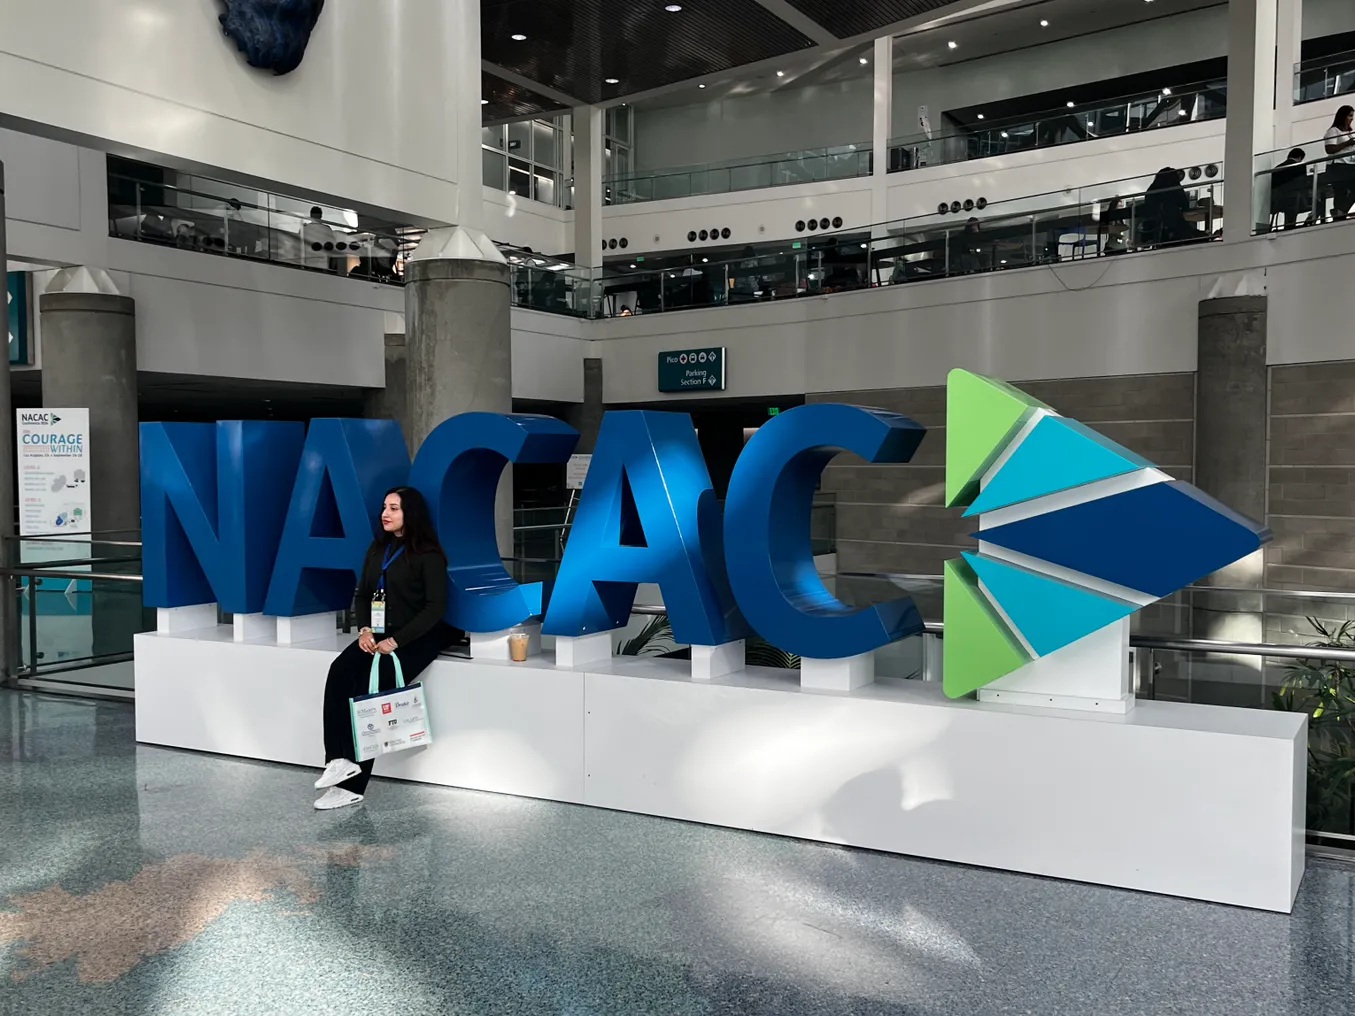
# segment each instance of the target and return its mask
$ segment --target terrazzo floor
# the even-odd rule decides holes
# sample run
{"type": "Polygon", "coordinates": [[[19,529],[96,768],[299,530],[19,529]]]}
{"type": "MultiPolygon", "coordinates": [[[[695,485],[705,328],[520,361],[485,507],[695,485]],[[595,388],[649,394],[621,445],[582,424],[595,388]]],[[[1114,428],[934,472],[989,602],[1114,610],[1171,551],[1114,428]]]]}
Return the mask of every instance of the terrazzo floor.
{"type": "Polygon", "coordinates": [[[311,810],[313,771],[136,746],[132,707],[0,691],[0,1014],[173,1014],[177,1016],[338,1014],[467,1014],[841,1016],[1212,1014],[1355,1015],[1355,867],[1313,860],[1292,917],[915,860],[563,805],[375,780],[363,808],[325,815],[311,810]]]}

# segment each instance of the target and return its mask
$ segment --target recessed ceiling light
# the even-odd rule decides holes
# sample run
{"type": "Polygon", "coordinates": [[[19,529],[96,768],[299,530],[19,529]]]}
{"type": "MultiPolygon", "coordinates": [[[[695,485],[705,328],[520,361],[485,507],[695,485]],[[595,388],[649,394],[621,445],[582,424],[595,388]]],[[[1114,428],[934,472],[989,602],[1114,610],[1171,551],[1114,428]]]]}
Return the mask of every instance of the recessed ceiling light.
{"type": "Polygon", "coordinates": [[[489,100],[483,98],[480,100],[482,105],[487,105],[489,102],[489,100]]]}
{"type": "Polygon", "coordinates": [[[702,263],[708,263],[708,258],[703,257],[702,259],[702,263]]]}
{"type": "Polygon", "coordinates": [[[701,89],[706,89],[707,85],[703,83],[704,84],[700,84],[697,86],[701,89]]]}
{"type": "Polygon", "coordinates": [[[674,13],[680,12],[682,9],[681,5],[673,3],[666,5],[665,9],[667,12],[674,13]]]}
{"type": "Polygon", "coordinates": [[[1074,108],[1075,104],[1072,100],[1066,102],[1067,109],[1068,108],[1074,108]]]}
{"type": "Polygon", "coordinates": [[[984,114],[981,113],[977,115],[977,119],[980,120],[984,120],[985,118],[984,114]]]}
{"type": "Polygon", "coordinates": [[[958,48],[958,43],[954,41],[949,41],[947,44],[949,49],[953,50],[958,48]]]}
{"type": "Polygon", "coordinates": [[[859,58],[859,63],[862,65],[867,65],[869,62],[869,58],[862,56],[864,57],[859,58]]]}
{"type": "Polygon", "coordinates": [[[631,264],[630,267],[631,269],[635,269],[638,267],[637,264],[631,264]]]}
{"type": "Polygon", "coordinates": [[[1048,27],[1049,25],[1048,20],[1043,19],[1039,22],[1041,27],[1048,27]]]}
{"type": "Polygon", "coordinates": [[[1162,96],[1169,96],[1173,94],[1171,88],[1162,88],[1162,96]]]}
{"type": "Polygon", "coordinates": [[[523,34],[518,33],[511,35],[512,40],[517,41],[525,41],[527,38],[527,36],[523,34]]]}
{"type": "Polygon", "coordinates": [[[1005,139],[1009,137],[1008,132],[1004,131],[1002,132],[1001,133],[1001,137],[1005,139]]]}
{"type": "Polygon", "coordinates": [[[511,196],[516,196],[517,191],[513,189],[509,189],[507,193],[511,196]]]}
{"type": "Polygon", "coordinates": [[[776,72],[776,76],[780,78],[785,76],[785,72],[779,70],[776,72]]]}
{"type": "Polygon", "coordinates": [[[868,249],[869,244],[865,243],[863,243],[859,245],[861,249],[868,249]]]}
{"type": "Polygon", "coordinates": [[[1188,115],[1186,109],[1180,109],[1176,112],[1178,116],[1184,116],[1188,115]]]}
{"type": "Polygon", "coordinates": [[[605,84],[612,85],[619,84],[619,79],[610,77],[605,79],[605,84]]]}

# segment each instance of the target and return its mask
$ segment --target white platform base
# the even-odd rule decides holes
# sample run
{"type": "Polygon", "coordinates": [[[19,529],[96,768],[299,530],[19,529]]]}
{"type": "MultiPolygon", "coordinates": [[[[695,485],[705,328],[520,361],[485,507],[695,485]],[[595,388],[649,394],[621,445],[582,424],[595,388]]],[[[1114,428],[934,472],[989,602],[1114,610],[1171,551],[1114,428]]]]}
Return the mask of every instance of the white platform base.
{"type": "Polygon", "coordinates": [[[746,643],[744,639],[716,646],[690,646],[692,679],[707,681],[726,676],[744,670],[746,661],[746,643]]]}
{"type": "MultiPolygon", "coordinates": [[[[578,669],[561,668],[548,654],[523,664],[441,658],[424,674],[435,740],[430,746],[378,760],[378,775],[576,803],[1284,912],[1290,911],[1303,872],[1307,718],[1300,714],[1146,701],[1126,716],[1027,709],[945,698],[938,683],[884,679],[850,693],[804,693],[792,672],[755,668],[709,681],[694,681],[686,661],[620,657],[578,669]]],[[[327,667],[344,643],[337,636],[303,646],[233,642],[231,629],[136,636],[137,736],[141,742],[319,767],[322,762],[320,706],[327,667]]]]}
{"type": "Polygon", "coordinates": [[[277,630],[277,618],[262,614],[236,614],[232,616],[233,638],[235,642],[243,642],[275,637],[277,630]]]}
{"type": "Polygon", "coordinates": [[[280,645],[293,645],[334,637],[337,631],[336,615],[332,612],[294,617],[276,617],[276,640],[280,645]]]}
{"type": "Polygon", "coordinates": [[[496,660],[507,661],[511,660],[510,647],[510,637],[514,632],[528,634],[527,656],[531,658],[541,655],[541,624],[523,624],[515,628],[493,633],[473,633],[469,634],[470,644],[470,657],[475,660],[496,660]]]}
{"type": "Polygon", "coordinates": [[[218,622],[218,605],[214,603],[172,608],[157,608],[157,632],[169,634],[217,628],[218,622]]]}
{"type": "Polygon", "coordinates": [[[1129,650],[1130,619],[1124,618],[1030,663],[979,690],[979,701],[1044,708],[1125,714],[1135,706],[1129,650]]]}
{"type": "Polygon", "coordinates": [[[801,660],[800,685],[805,690],[846,692],[864,687],[875,681],[875,664],[873,652],[856,656],[829,660],[806,658],[801,660]]]}
{"type": "Polygon", "coordinates": [[[589,666],[610,660],[613,655],[613,632],[607,631],[576,637],[556,637],[554,645],[555,662],[561,667],[574,668],[589,666]]]}

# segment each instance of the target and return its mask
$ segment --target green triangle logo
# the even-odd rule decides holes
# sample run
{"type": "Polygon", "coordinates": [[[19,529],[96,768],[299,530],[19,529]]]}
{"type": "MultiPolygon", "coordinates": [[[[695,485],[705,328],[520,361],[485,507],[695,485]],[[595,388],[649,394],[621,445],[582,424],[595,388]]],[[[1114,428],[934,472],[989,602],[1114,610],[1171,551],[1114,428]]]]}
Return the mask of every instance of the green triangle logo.
{"type": "Polygon", "coordinates": [[[958,369],[949,372],[947,390],[946,469],[945,489],[947,506],[969,505],[977,495],[981,478],[1036,409],[1047,408],[1044,404],[1002,381],[958,369]]]}
{"type": "Polygon", "coordinates": [[[969,694],[1030,662],[1030,657],[978,588],[978,580],[971,566],[961,558],[944,562],[943,604],[946,629],[943,644],[943,690],[948,697],[956,698],[969,694]]]}

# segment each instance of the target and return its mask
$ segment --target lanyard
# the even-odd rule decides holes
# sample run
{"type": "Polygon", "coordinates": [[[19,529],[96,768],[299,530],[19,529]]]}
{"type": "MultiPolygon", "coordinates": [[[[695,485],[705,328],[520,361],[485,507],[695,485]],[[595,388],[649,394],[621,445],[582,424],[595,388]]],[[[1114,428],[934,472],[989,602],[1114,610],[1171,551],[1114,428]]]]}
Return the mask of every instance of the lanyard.
{"type": "Polygon", "coordinates": [[[387,548],[383,557],[381,572],[378,582],[377,588],[379,592],[384,592],[385,578],[387,569],[404,553],[405,548],[402,546],[392,554],[391,548],[387,548]]]}

